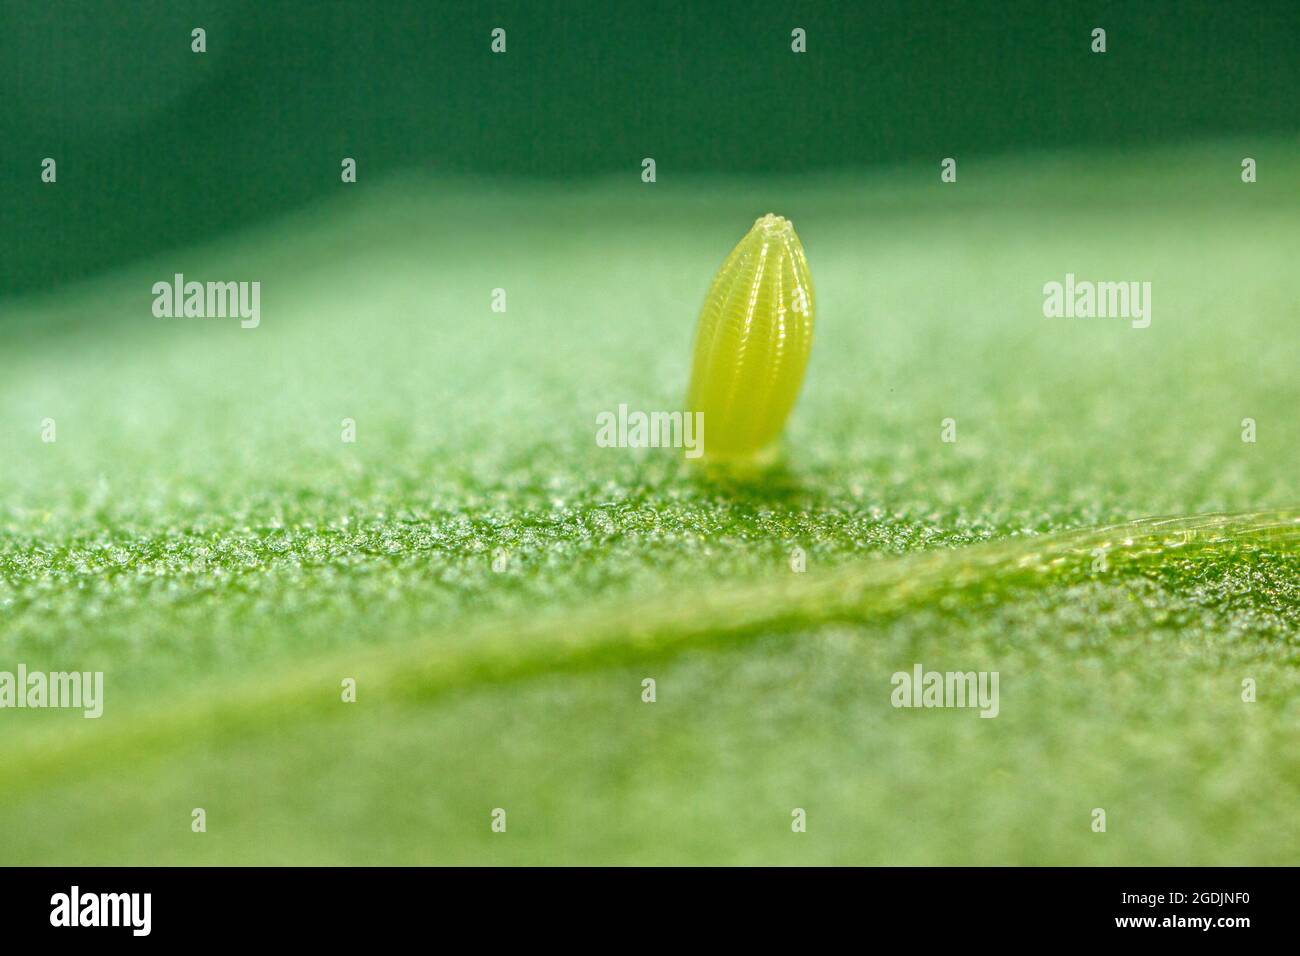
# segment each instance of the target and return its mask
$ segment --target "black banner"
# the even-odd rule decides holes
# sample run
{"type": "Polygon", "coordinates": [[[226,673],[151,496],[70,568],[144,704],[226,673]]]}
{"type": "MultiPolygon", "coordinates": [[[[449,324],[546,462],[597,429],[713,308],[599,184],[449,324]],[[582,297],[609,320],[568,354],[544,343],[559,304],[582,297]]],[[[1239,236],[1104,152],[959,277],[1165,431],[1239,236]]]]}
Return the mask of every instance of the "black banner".
{"type": "Polygon", "coordinates": [[[1064,939],[1129,938],[1142,944],[1207,940],[1222,945],[1273,938],[1293,926],[1294,869],[1036,869],[744,870],[518,870],[458,869],[105,869],[4,870],[0,911],[9,940],[140,941],[226,943],[283,939],[297,943],[375,942],[430,930],[528,931],[538,942],[555,935],[632,940],[661,926],[688,921],[729,937],[762,936],[780,928],[842,928],[857,935],[904,931],[918,942],[1064,939]]]}

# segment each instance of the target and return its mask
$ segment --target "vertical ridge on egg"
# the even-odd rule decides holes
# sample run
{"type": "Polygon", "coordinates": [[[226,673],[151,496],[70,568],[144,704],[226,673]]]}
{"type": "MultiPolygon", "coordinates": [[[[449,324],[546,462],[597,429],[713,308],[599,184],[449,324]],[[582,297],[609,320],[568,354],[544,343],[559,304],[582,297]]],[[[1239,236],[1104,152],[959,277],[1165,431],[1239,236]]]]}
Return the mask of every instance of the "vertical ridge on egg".
{"type": "Polygon", "coordinates": [[[706,459],[746,459],[760,455],[775,443],[799,393],[811,346],[815,305],[812,283],[803,247],[791,223],[782,217],[770,214],[759,218],[726,259],[711,284],[700,313],[688,397],[688,410],[704,413],[706,459]]]}

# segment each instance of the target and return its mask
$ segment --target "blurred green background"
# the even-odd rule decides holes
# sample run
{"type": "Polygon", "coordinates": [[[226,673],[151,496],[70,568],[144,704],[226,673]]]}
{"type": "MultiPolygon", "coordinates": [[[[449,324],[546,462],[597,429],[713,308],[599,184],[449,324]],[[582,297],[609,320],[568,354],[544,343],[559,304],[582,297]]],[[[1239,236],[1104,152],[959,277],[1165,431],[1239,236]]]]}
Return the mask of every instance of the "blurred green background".
{"type": "Polygon", "coordinates": [[[105,670],[108,696],[100,721],[61,711],[0,711],[0,863],[1294,863],[1300,850],[1300,556],[1280,545],[1198,556],[1164,553],[1106,572],[1070,565],[1033,587],[994,575],[931,600],[826,624],[797,602],[748,629],[718,611],[716,595],[782,592],[794,546],[808,552],[807,582],[842,568],[888,569],[923,552],[958,565],[972,548],[1151,515],[1296,507],[1300,214],[1293,6],[1097,8],[1084,13],[1003,5],[790,8],[756,5],[706,15],[680,7],[457,10],[395,3],[382,15],[343,5],[103,8],[51,5],[3,13],[5,292],[0,349],[0,668],[105,670]],[[595,414],[618,406],[672,410],[683,401],[695,313],[714,270],[755,218],[772,210],[798,227],[818,290],[817,340],[780,469],[752,482],[717,481],[668,454],[595,447],[595,414]],[[920,662],[928,669],[1001,671],[1001,715],[892,709],[890,675],[920,662]],[[1041,287],[1066,275],[1153,283],[1153,324],[1043,318],[1041,287]],[[262,282],[262,323],[153,317],[151,284],[173,275],[262,282]],[[187,36],[203,16],[210,53],[194,57],[187,36]],[[1087,53],[1091,26],[1106,26],[1110,53],[1087,53]],[[488,53],[488,30],[509,29],[506,56],[488,53]],[[938,159],[958,157],[958,183],[940,184],[938,159]],[[58,184],[39,183],[42,156],[59,158],[58,184]],[[338,182],[343,155],[359,159],[360,182],[338,182]],[[809,53],[789,53],[791,27],[808,29],[809,53]],[[1259,183],[1240,182],[1241,157],[1258,159],[1259,183]],[[657,158],[659,182],[640,182],[641,157],[657,158]],[[357,703],[338,700],[343,676],[358,679],[357,703]],[[678,623],[643,633],[648,608],[678,623]],[[790,832],[791,808],[808,810],[808,833],[790,832]],[[508,833],[490,832],[494,807],[508,809],[508,833]],[[1090,831],[1092,808],[1108,810],[1108,833],[1090,831]],[[207,810],[208,832],[190,832],[192,808],[207,810]],[[643,678],[658,680],[658,702],[641,702],[643,678]],[[957,419],[958,442],[939,441],[945,417],[957,419]],[[508,312],[491,311],[493,288],[508,290],[508,312]]]}
{"type": "Polygon", "coordinates": [[[1139,146],[1234,134],[1294,132],[1300,98],[1300,7],[1293,3],[1089,3],[972,2],[616,4],[568,0],[559,8],[524,2],[461,3],[391,0],[378,9],[363,3],[150,0],[129,4],[18,0],[0,7],[0,217],[8,236],[0,293],[42,289],[153,253],[249,226],[338,191],[340,157],[357,158],[363,186],[397,170],[546,179],[557,186],[588,175],[634,171],[646,155],[657,159],[662,184],[693,174],[801,173],[1058,148],[1139,146]],[[39,162],[49,155],[61,164],[57,190],[39,182],[39,162]],[[498,25],[508,30],[505,56],[489,53],[489,32],[498,25]],[[208,53],[190,53],[190,29],[207,29],[208,53]],[[1090,31],[1108,29],[1108,53],[1090,53],[1090,31]],[[790,30],[807,30],[808,54],[790,53],[790,30]]]}

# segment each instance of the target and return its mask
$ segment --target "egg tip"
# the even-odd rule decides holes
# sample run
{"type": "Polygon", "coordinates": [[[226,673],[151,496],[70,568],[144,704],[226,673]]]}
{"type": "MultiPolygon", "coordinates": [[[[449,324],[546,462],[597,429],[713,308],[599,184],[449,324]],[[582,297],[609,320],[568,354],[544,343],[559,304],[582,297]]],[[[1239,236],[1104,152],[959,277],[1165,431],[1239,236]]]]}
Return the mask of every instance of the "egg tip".
{"type": "Polygon", "coordinates": [[[784,217],[770,212],[755,220],[754,228],[760,230],[769,235],[780,235],[793,232],[793,223],[784,217]]]}

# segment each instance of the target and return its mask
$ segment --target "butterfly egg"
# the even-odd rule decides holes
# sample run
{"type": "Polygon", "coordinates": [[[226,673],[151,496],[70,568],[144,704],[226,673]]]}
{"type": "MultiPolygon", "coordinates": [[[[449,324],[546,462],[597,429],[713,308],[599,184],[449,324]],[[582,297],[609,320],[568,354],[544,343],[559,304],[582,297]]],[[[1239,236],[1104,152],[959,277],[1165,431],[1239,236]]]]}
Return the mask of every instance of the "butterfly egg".
{"type": "Polygon", "coordinates": [[[706,295],[697,329],[687,407],[693,412],[703,412],[705,458],[712,460],[753,460],[770,454],[799,393],[811,347],[815,306],[813,289],[804,250],[791,222],[770,213],[758,219],[722,264],[706,295]]]}

